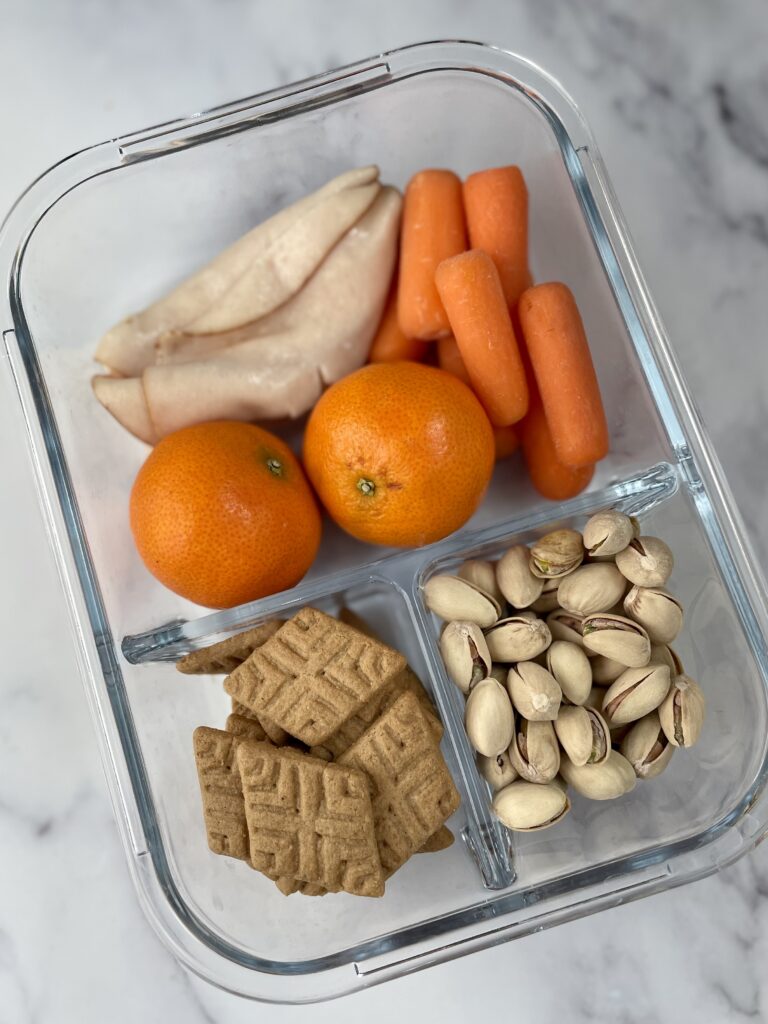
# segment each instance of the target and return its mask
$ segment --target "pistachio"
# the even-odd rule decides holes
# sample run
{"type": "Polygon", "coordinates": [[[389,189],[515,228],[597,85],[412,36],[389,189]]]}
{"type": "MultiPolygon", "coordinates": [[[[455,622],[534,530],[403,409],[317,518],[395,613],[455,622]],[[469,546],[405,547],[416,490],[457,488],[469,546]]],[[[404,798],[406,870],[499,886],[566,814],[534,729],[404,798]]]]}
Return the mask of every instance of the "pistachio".
{"type": "Polygon", "coordinates": [[[668,666],[650,664],[644,667],[627,669],[610,687],[606,692],[603,701],[603,714],[610,727],[623,725],[640,719],[660,706],[669,692],[671,679],[668,666]]]}
{"type": "MultiPolygon", "coordinates": [[[[593,657],[590,661],[592,672],[593,682],[598,685],[610,685],[620,675],[626,670],[626,666],[619,662],[601,655],[593,657]]],[[[654,658],[652,653],[651,660],[656,661],[661,659],[654,658]]]]}
{"type": "Polygon", "coordinates": [[[567,641],[583,648],[583,619],[579,616],[559,608],[547,615],[546,623],[553,639],[567,641]]]}
{"type": "Polygon", "coordinates": [[[633,523],[629,516],[616,510],[610,509],[596,513],[590,518],[583,529],[583,544],[591,556],[613,556],[628,546],[634,535],[633,523]]]}
{"type": "Polygon", "coordinates": [[[552,781],[559,771],[560,753],[555,731],[551,721],[529,721],[524,718],[519,718],[509,750],[510,762],[521,778],[531,782],[544,783],[552,781]]]}
{"type": "Polygon", "coordinates": [[[626,580],[612,563],[598,563],[581,566],[561,581],[558,590],[558,600],[561,607],[572,613],[583,617],[594,613],[607,611],[623,598],[626,587],[626,580]]]}
{"type": "Polygon", "coordinates": [[[504,598],[498,586],[496,576],[496,567],[493,562],[485,560],[466,560],[458,567],[457,576],[473,584],[492,596],[502,606],[504,598]]]}
{"type": "Polygon", "coordinates": [[[672,595],[660,587],[645,588],[634,585],[626,595],[623,606],[626,613],[645,628],[651,641],[655,643],[669,643],[678,635],[683,623],[683,611],[681,603],[672,595]]]}
{"type": "Polygon", "coordinates": [[[607,760],[611,745],[610,733],[606,722],[597,710],[591,708],[566,706],[561,709],[554,726],[555,733],[566,755],[574,765],[595,764],[607,760]]]}
{"type": "Polygon", "coordinates": [[[469,581],[448,575],[436,575],[428,580],[424,588],[425,603],[430,610],[446,621],[463,620],[471,621],[482,627],[487,628],[494,624],[499,617],[501,609],[497,601],[492,596],[469,581]]]}
{"type": "Polygon", "coordinates": [[[663,541],[655,537],[643,536],[633,539],[625,549],[616,555],[616,566],[625,577],[633,584],[645,587],[663,587],[670,575],[673,567],[673,558],[671,550],[663,541]]]}
{"type": "Polygon", "coordinates": [[[544,586],[541,595],[531,606],[531,610],[541,614],[549,613],[559,607],[557,592],[561,580],[557,577],[543,580],[544,586]]]}
{"type": "Polygon", "coordinates": [[[606,691],[602,688],[594,685],[587,698],[581,706],[596,710],[602,713],[602,706],[604,697],[606,691]]]}
{"type": "Polygon", "coordinates": [[[532,545],[530,556],[530,568],[533,575],[543,578],[561,577],[575,570],[583,562],[584,550],[580,532],[570,529],[560,529],[547,534],[532,545]]]}
{"type": "Polygon", "coordinates": [[[493,678],[500,682],[502,685],[506,686],[507,677],[509,672],[508,666],[497,663],[493,663],[490,672],[488,673],[489,677],[493,678]]]}
{"type": "Polygon", "coordinates": [[[477,762],[479,770],[484,779],[490,784],[495,792],[518,779],[518,773],[512,765],[508,751],[504,751],[494,757],[487,757],[483,755],[478,755],[477,762]]]}
{"type": "Polygon", "coordinates": [[[551,641],[551,633],[546,624],[541,620],[518,614],[498,621],[486,634],[487,645],[494,661],[509,662],[524,661],[533,658],[545,651],[551,641]]]}
{"type": "Polygon", "coordinates": [[[507,827],[515,831],[532,831],[547,828],[561,821],[570,809],[570,802],[566,794],[560,786],[553,782],[546,785],[539,785],[518,779],[495,794],[493,801],[493,810],[499,820],[507,827]]]}
{"type": "Polygon", "coordinates": [[[531,573],[529,566],[530,552],[525,545],[516,545],[509,549],[499,561],[496,567],[496,578],[498,587],[505,598],[515,608],[522,609],[531,606],[541,595],[544,588],[544,581],[531,573]]]}
{"type": "Polygon", "coordinates": [[[634,621],[624,617],[607,613],[598,613],[583,618],[583,642],[587,649],[620,662],[629,667],[641,667],[647,664],[650,658],[650,641],[644,628],[634,621]]]}
{"type": "Polygon", "coordinates": [[[551,721],[556,720],[561,703],[562,693],[559,686],[551,674],[544,668],[532,662],[521,662],[509,668],[507,688],[515,708],[522,716],[530,721],[551,721]]]}
{"type": "Polygon", "coordinates": [[[659,708],[659,716],[662,728],[672,746],[691,747],[696,743],[701,733],[705,717],[706,703],[702,690],[694,680],[684,674],[674,677],[667,697],[659,708]]]}
{"type": "Polygon", "coordinates": [[[574,705],[582,705],[587,698],[592,687],[592,671],[590,663],[583,649],[576,644],[568,641],[557,640],[552,642],[546,653],[546,667],[561,688],[564,698],[574,705]]]}
{"type": "Polygon", "coordinates": [[[638,778],[647,779],[655,777],[662,772],[669,762],[674,752],[674,746],[670,744],[661,726],[658,711],[654,710],[633,725],[621,742],[621,752],[631,764],[638,778]]]}
{"type": "Polygon", "coordinates": [[[465,710],[465,726],[468,738],[476,751],[487,757],[494,757],[506,751],[510,744],[514,728],[514,716],[510,699],[504,687],[495,679],[487,678],[476,685],[469,694],[465,710]]]}
{"type": "Polygon", "coordinates": [[[651,649],[651,662],[665,664],[670,668],[670,672],[673,678],[677,675],[682,675],[684,672],[682,661],[674,650],[666,644],[652,644],[651,649]]]}
{"type": "Polygon", "coordinates": [[[490,674],[492,662],[485,638],[479,626],[473,622],[458,620],[448,623],[441,636],[439,644],[443,660],[449,676],[464,694],[468,694],[472,687],[490,674]]]}
{"type": "Polygon", "coordinates": [[[613,799],[631,791],[636,783],[636,775],[628,760],[618,752],[611,750],[603,763],[579,766],[575,765],[566,758],[561,758],[561,773],[566,782],[584,797],[595,800],[604,800],[613,799]]]}

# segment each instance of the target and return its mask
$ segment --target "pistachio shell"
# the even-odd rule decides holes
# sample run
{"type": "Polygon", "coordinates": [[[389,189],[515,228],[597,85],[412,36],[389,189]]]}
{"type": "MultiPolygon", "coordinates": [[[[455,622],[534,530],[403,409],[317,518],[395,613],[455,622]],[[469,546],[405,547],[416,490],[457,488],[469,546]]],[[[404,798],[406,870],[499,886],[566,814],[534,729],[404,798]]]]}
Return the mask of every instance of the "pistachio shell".
{"type": "Polygon", "coordinates": [[[566,758],[561,758],[561,773],[568,784],[584,797],[595,800],[605,800],[617,798],[631,791],[636,783],[636,776],[633,768],[624,756],[612,749],[603,763],[579,766],[575,765],[566,758]]]}
{"type": "Polygon", "coordinates": [[[507,827],[516,831],[532,831],[546,828],[559,822],[570,811],[570,801],[560,786],[553,782],[546,785],[539,785],[519,779],[497,792],[493,800],[493,811],[501,822],[507,827]]]}
{"type": "Polygon", "coordinates": [[[529,721],[521,717],[517,722],[509,752],[511,763],[521,778],[531,782],[544,783],[552,781],[559,771],[560,753],[555,731],[551,721],[529,721]]]}
{"type": "Polygon", "coordinates": [[[505,686],[506,686],[507,678],[509,669],[507,665],[497,663],[493,663],[490,672],[488,673],[490,677],[495,679],[505,686]]]}
{"type": "Polygon", "coordinates": [[[582,617],[558,608],[547,616],[546,622],[553,639],[567,641],[583,647],[583,637],[582,633],[583,623],[582,617]]]}
{"type": "Polygon", "coordinates": [[[465,728],[471,744],[477,752],[487,757],[495,757],[508,749],[512,738],[514,727],[514,715],[508,694],[504,687],[494,679],[488,678],[477,684],[470,693],[465,707],[465,728]]]}
{"type": "Polygon", "coordinates": [[[604,695],[602,712],[610,727],[618,726],[638,720],[660,706],[669,692],[671,679],[668,666],[650,664],[644,667],[627,669],[609,688],[604,695]]]}
{"type": "Polygon", "coordinates": [[[584,618],[582,626],[583,630],[584,645],[587,649],[615,660],[619,661],[629,667],[641,667],[648,664],[650,657],[650,641],[644,628],[632,620],[621,616],[607,613],[599,613],[584,618]]]}
{"type": "Polygon", "coordinates": [[[473,622],[459,620],[448,623],[441,636],[439,644],[444,663],[449,676],[462,692],[467,694],[476,683],[489,676],[492,665],[492,661],[485,638],[479,626],[473,622]]]}
{"type": "Polygon", "coordinates": [[[496,567],[497,584],[504,597],[514,608],[521,609],[529,607],[540,597],[544,586],[543,580],[533,575],[529,567],[530,552],[525,545],[517,545],[510,548],[499,561],[496,567]]]}
{"type": "Polygon", "coordinates": [[[544,588],[541,595],[531,606],[531,610],[541,615],[545,615],[559,607],[557,592],[561,578],[552,578],[544,581],[544,588]]]}
{"type": "Polygon", "coordinates": [[[561,688],[564,698],[574,705],[582,705],[587,698],[592,688],[592,667],[582,647],[568,641],[557,640],[552,642],[546,653],[546,666],[561,688]]]}
{"type": "Polygon", "coordinates": [[[696,743],[701,733],[706,713],[706,703],[702,690],[694,680],[685,675],[678,675],[673,680],[668,694],[659,708],[659,716],[662,728],[672,746],[691,747],[696,743]]]}
{"type": "Polygon", "coordinates": [[[478,769],[485,780],[490,784],[494,791],[498,791],[518,778],[518,773],[512,765],[508,751],[504,751],[494,757],[487,757],[479,754],[477,758],[478,769]]]}
{"type": "Polygon", "coordinates": [[[594,613],[607,611],[623,598],[626,587],[626,580],[612,563],[599,563],[583,565],[563,579],[558,590],[558,600],[561,607],[572,613],[583,617],[594,613]]]}
{"type": "Polygon", "coordinates": [[[658,712],[654,710],[632,726],[621,742],[621,752],[631,764],[638,778],[646,779],[658,776],[668,764],[674,752],[674,746],[670,744],[662,728],[658,712]]]}
{"type": "Polygon", "coordinates": [[[492,596],[466,580],[448,575],[436,575],[429,579],[424,587],[424,596],[427,607],[445,621],[466,620],[485,628],[492,626],[497,620],[500,614],[500,606],[492,596]]]}
{"type": "Polygon", "coordinates": [[[551,634],[546,624],[541,620],[523,615],[515,615],[498,621],[486,634],[486,638],[489,650],[494,661],[513,662],[531,659],[542,653],[551,643],[551,634]]]}
{"type": "Polygon", "coordinates": [[[681,603],[672,595],[660,587],[641,587],[634,585],[626,595],[623,606],[625,613],[642,625],[653,643],[670,643],[678,635],[683,623],[683,611],[681,603]]]}
{"type": "MultiPolygon", "coordinates": [[[[619,662],[601,655],[597,655],[590,659],[592,670],[593,683],[602,686],[610,685],[620,675],[626,670],[626,666],[619,662]]],[[[652,660],[659,660],[652,657],[652,660]]]]}
{"type": "Polygon", "coordinates": [[[556,720],[561,703],[562,695],[559,685],[547,670],[532,662],[521,662],[509,668],[507,688],[515,708],[522,716],[530,721],[551,721],[556,720]]]}
{"type": "Polygon", "coordinates": [[[495,564],[489,560],[467,560],[460,565],[457,571],[457,576],[468,581],[490,595],[502,606],[504,599],[497,582],[495,564]]]}
{"type": "Polygon", "coordinates": [[[670,668],[671,677],[684,674],[684,670],[682,662],[680,658],[672,648],[666,644],[652,644],[651,649],[651,662],[665,664],[670,668]]]}
{"type": "Polygon", "coordinates": [[[660,538],[642,536],[633,539],[625,549],[616,555],[616,566],[625,577],[633,584],[645,587],[663,587],[670,575],[674,564],[672,552],[660,538]]]}
{"type": "Polygon", "coordinates": [[[581,706],[594,709],[602,713],[602,705],[606,690],[594,685],[585,702],[581,706]]]}
{"type": "Polygon", "coordinates": [[[584,551],[581,534],[577,531],[570,529],[561,529],[549,533],[531,545],[530,568],[533,574],[542,578],[561,577],[574,570],[580,565],[584,557],[584,551]]]}
{"type": "Polygon", "coordinates": [[[583,543],[591,556],[613,556],[627,547],[634,535],[633,523],[630,517],[616,510],[608,509],[597,513],[590,518],[583,529],[583,543]]]}
{"type": "Polygon", "coordinates": [[[557,738],[569,760],[578,767],[588,763],[601,763],[607,760],[611,745],[610,733],[607,725],[598,711],[591,708],[572,706],[563,706],[560,711],[554,727],[557,738]]]}

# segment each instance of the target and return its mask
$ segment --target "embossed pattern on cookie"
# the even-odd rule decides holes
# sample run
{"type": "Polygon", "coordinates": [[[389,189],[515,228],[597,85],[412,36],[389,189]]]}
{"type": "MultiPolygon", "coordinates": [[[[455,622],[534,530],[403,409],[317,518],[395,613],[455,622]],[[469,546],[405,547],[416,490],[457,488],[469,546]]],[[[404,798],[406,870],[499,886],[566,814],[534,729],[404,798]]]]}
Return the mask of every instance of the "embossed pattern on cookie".
{"type": "Polygon", "coordinates": [[[194,732],[194,748],[209,846],[213,852],[249,861],[249,840],[240,775],[234,758],[239,739],[231,733],[201,725],[194,732]]]}
{"type": "Polygon", "coordinates": [[[231,672],[280,629],[284,620],[272,619],[203,649],[191,652],[175,663],[178,671],[185,674],[225,674],[231,672]]]}

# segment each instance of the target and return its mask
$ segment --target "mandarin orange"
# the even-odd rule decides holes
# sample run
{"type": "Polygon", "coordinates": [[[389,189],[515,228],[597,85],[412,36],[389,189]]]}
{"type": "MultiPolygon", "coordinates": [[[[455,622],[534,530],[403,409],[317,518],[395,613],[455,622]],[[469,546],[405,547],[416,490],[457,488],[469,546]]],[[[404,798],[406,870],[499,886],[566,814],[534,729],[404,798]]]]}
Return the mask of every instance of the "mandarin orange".
{"type": "Polygon", "coordinates": [[[306,427],[303,452],[306,471],[328,513],[342,528],[359,539],[378,544],[410,547],[431,543],[460,528],[476,510],[488,486],[495,458],[493,429],[479,401],[464,383],[443,370],[411,362],[368,365],[331,386],[316,404],[306,427]]]}
{"type": "Polygon", "coordinates": [[[296,585],[312,564],[320,543],[322,518],[298,460],[283,441],[262,428],[247,423],[223,421],[189,426],[165,437],[157,444],[138,473],[130,496],[130,523],[137,549],[148,570],[169,589],[199,604],[222,609],[250,601],[296,585]]]}

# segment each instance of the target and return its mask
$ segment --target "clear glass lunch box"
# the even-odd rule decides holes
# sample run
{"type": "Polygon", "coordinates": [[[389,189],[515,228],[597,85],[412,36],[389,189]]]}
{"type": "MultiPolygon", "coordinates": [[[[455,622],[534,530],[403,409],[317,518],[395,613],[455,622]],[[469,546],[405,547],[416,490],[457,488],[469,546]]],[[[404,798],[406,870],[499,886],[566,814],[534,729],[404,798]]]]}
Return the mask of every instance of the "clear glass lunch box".
{"type": "Polygon", "coordinates": [[[734,506],[639,271],[599,155],[580,113],[555,80],[522,58],[476,43],[443,42],[405,48],[281,89],[104,143],[61,162],[32,185],[10,213],[0,236],[0,254],[7,284],[0,325],[19,394],[50,532],[71,608],[83,672],[121,835],[142,905],[161,937],[187,967],[220,987],[265,1001],[305,1002],[332,997],[711,873],[753,847],[766,832],[766,597],[734,506]],[[174,596],[149,577],[133,548],[127,521],[128,490],[147,449],[112,421],[91,395],[92,352],[101,333],[123,315],[146,304],[266,215],[349,167],[378,162],[384,180],[402,186],[416,169],[443,165],[463,175],[481,168],[516,162],[528,180],[531,203],[531,265],[535,279],[567,281],[580,305],[605,397],[613,447],[586,494],[559,505],[538,498],[515,463],[499,463],[489,496],[466,528],[428,549],[403,551],[368,548],[326,525],[320,559],[295,590],[213,615],[174,596]],[[700,745],[675,757],[666,773],[619,801],[595,804],[579,798],[561,826],[539,833],[513,835],[495,823],[462,728],[462,697],[446,678],[437,652],[437,625],[421,601],[424,579],[471,556],[494,556],[510,544],[614,504],[641,515],[644,532],[663,536],[677,555],[672,587],[687,608],[687,623],[677,649],[707,695],[709,715],[700,745]],[[229,705],[220,684],[206,677],[180,677],[171,663],[179,654],[308,603],[334,611],[346,604],[371,622],[386,641],[402,649],[433,694],[447,729],[443,747],[463,804],[449,824],[460,839],[445,853],[415,857],[389,882],[384,899],[283,897],[271,883],[242,865],[207,850],[192,752],[191,733],[198,724],[222,725],[229,705]]]}

